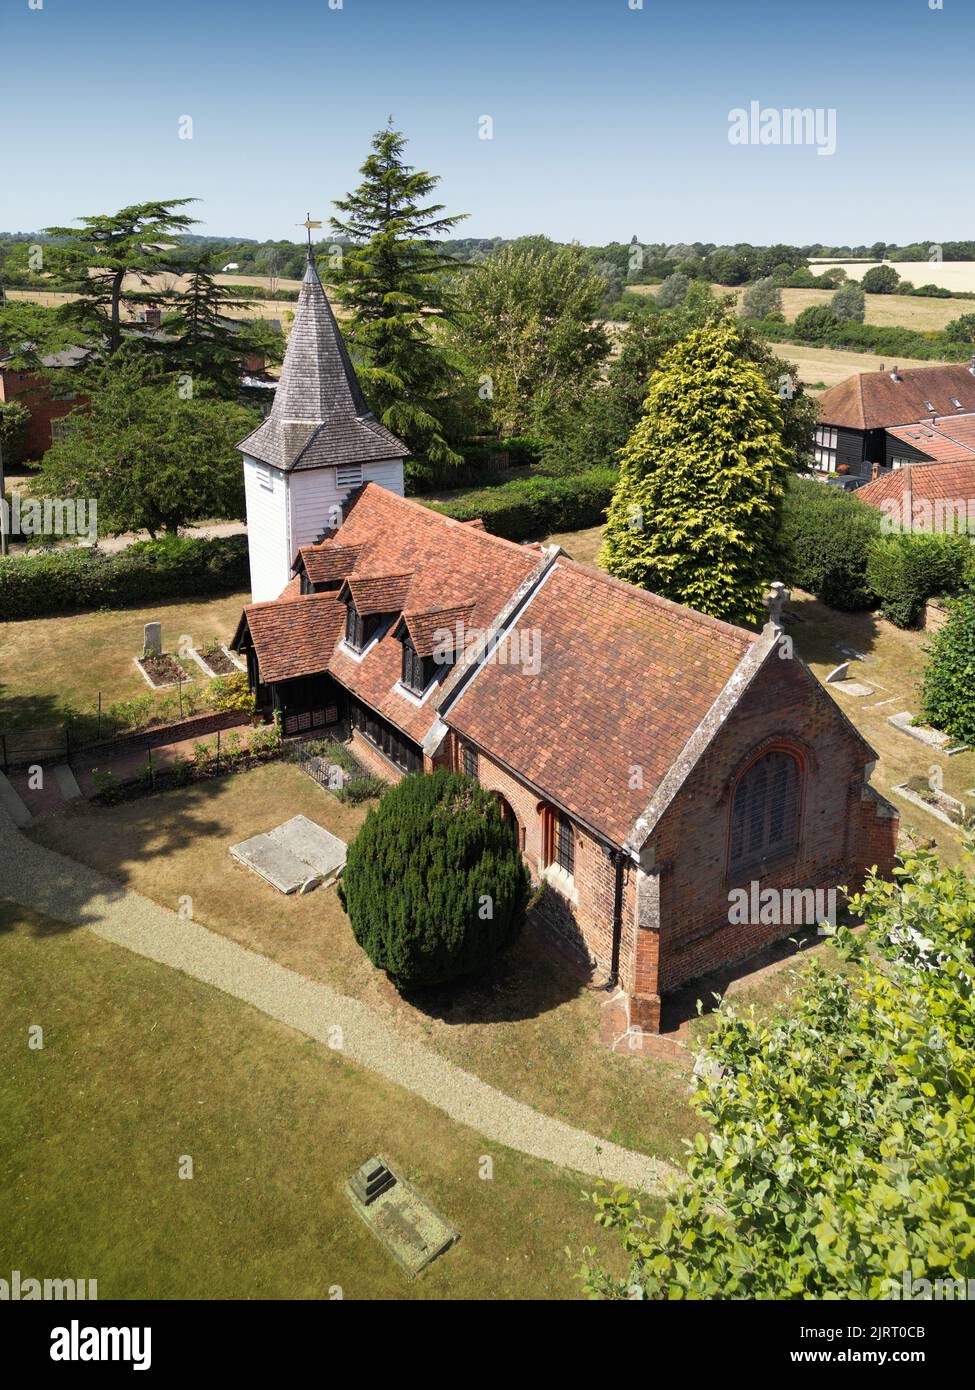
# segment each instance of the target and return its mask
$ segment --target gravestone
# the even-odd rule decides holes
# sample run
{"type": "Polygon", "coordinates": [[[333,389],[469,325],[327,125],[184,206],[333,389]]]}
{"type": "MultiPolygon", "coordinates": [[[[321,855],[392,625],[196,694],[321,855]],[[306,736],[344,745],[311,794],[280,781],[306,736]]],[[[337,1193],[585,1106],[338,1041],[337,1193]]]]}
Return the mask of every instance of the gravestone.
{"type": "Polygon", "coordinates": [[[144,625],[144,648],[143,657],[146,658],[150,656],[162,654],[161,627],[161,622],[149,622],[144,625]]]}

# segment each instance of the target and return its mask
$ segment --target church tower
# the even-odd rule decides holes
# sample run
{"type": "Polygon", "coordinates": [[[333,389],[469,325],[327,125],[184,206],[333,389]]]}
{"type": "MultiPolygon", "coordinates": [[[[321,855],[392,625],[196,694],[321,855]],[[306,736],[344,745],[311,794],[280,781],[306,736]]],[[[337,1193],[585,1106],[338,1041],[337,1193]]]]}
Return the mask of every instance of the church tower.
{"type": "Polygon", "coordinates": [[[309,243],[307,266],[272,409],[264,422],[237,446],[243,457],[252,597],[255,602],[277,598],[292,576],[291,567],[300,547],[317,542],[342,523],[342,504],[359,485],[371,481],[404,495],[404,462],[408,447],[386,430],[365,405],[356,374],[320,280],[309,243]]]}

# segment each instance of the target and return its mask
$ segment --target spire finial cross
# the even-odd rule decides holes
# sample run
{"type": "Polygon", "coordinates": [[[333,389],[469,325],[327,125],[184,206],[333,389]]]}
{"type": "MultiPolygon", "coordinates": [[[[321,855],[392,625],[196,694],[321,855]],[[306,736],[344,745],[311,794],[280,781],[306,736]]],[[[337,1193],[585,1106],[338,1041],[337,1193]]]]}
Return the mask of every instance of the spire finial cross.
{"type": "Polygon", "coordinates": [[[782,631],[782,617],[784,605],[789,601],[791,594],[788,588],[780,581],[773,581],[763,599],[763,603],[769,611],[769,622],[777,631],[782,631]]]}

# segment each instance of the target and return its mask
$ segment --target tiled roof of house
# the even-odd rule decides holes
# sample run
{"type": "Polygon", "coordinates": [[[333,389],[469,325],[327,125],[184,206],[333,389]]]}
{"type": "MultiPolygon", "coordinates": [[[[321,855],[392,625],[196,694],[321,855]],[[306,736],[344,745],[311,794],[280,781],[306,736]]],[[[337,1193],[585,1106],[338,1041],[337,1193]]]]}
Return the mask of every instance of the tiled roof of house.
{"type": "Polygon", "coordinates": [[[941,364],[925,368],[899,369],[894,378],[894,368],[854,375],[824,392],[819,401],[820,420],[825,424],[862,430],[910,424],[936,416],[975,412],[975,375],[967,364],[941,364]],[[954,405],[954,399],[961,402],[960,408],[954,405]]]}
{"type": "Polygon", "coordinates": [[[363,547],[336,543],[304,547],[299,550],[299,557],[310,582],[314,584],[334,583],[343,580],[354,571],[356,563],[363,547]]]}
{"type": "Polygon", "coordinates": [[[458,624],[465,633],[475,606],[474,600],[449,608],[438,608],[421,612],[403,613],[402,623],[417,654],[423,657],[434,655],[439,641],[447,642],[439,635],[448,632],[456,635],[458,624]]]}
{"type": "Polygon", "coordinates": [[[518,619],[520,664],[509,660],[483,666],[444,717],[444,722],[619,845],[756,638],[755,634],[713,619],[560,556],[518,619]]]}
{"type": "Polygon", "coordinates": [[[249,631],[259,663],[261,680],[265,682],[278,682],[323,671],[336,642],[345,630],[346,609],[333,592],[304,596],[284,597],[268,602],[249,605],[244,609],[243,619],[249,631]]]}
{"type": "Polygon", "coordinates": [[[415,574],[412,570],[401,574],[361,574],[357,571],[348,577],[340,590],[340,595],[350,594],[357,611],[364,616],[380,614],[400,614],[409,594],[415,574]]]}
{"type": "Polygon", "coordinates": [[[370,462],[406,457],[409,449],[386,429],[367,408],[354,369],[310,254],[271,412],[265,421],[237,446],[243,453],[285,471],[370,462]]]}
{"type": "Polygon", "coordinates": [[[948,463],[975,460],[975,438],[968,444],[961,442],[956,436],[960,433],[957,427],[968,421],[975,425],[975,417],[960,417],[955,423],[949,420],[943,428],[940,419],[932,425],[915,424],[890,428],[886,432],[896,439],[925,454],[934,461],[948,463]]]}
{"type": "Polygon", "coordinates": [[[975,459],[967,462],[953,463],[912,464],[893,471],[858,489],[855,494],[858,499],[879,509],[888,510],[891,501],[902,502],[909,485],[915,506],[919,503],[958,502],[975,511],[975,459]]]}

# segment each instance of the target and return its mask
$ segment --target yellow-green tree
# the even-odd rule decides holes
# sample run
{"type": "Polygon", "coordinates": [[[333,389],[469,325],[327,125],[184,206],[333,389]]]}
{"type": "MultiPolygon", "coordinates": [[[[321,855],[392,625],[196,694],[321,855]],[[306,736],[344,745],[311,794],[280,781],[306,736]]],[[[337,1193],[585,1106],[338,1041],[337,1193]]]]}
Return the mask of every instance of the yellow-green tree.
{"type": "MultiPolygon", "coordinates": [[[[777,576],[780,509],[791,462],[783,440],[783,417],[776,394],[760,369],[743,355],[739,329],[730,321],[694,330],[668,353],[651,381],[642,418],[622,451],[620,480],[609,509],[601,561],[611,574],[718,618],[738,622],[758,617],[765,586],[777,576]]],[[[783,373],[784,390],[790,379],[783,373]]]]}

